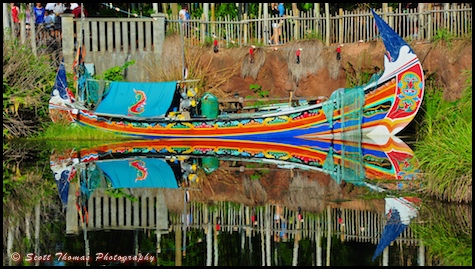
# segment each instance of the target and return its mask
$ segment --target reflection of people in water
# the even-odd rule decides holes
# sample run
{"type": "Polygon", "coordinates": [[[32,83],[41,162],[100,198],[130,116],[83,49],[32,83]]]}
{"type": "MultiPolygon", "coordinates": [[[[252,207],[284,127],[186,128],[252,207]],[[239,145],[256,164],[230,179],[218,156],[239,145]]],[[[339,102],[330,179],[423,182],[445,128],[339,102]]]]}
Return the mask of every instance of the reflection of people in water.
{"type": "Polygon", "coordinates": [[[215,231],[217,235],[221,229],[221,219],[222,218],[218,217],[216,219],[215,231]]]}
{"type": "Polygon", "coordinates": [[[274,219],[276,224],[280,226],[277,226],[280,228],[278,233],[274,233],[274,240],[275,242],[279,242],[284,239],[286,239],[288,238],[287,229],[287,221],[282,215],[283,211],[283,207],[281,205],[277,205],[275,210],[274,219]]]}
{"type": "Polygon", "coordinates": [[[337,209],[338,223],[342,226],[344,226],[342,215],[342,212],[340,208],[337,209]]]}
{"type": "Polygon", "coordinates": [[[257,221],[256,210],[254,207],[252,210],[251,220],[251,224],[255,226],[257,225],[257,221]]]}

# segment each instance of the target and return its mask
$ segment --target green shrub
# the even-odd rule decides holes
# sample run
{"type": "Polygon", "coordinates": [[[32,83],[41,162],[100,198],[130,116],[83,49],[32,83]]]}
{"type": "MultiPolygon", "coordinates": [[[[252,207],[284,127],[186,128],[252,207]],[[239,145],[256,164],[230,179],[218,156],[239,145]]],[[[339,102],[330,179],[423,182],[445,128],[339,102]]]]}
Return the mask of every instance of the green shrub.
{"type": "Polygon", "coordinates": [[[418,140],[415,145],[415,155],[419,162],[420,168],[424,173],[424,191],[430,195],[434,196],[442,200],[453,202],[471,202],[472,166],[472,98],[471,71],[463,72],[468,76],[466,88],[464,90],[463,95],[459,100],[452,102],[447,101],[443,99],[441,88],[428,88],[423,103],[422,109],[425,113],[425,117],[421,124],[421,128],[418,134],[418,140]]]}

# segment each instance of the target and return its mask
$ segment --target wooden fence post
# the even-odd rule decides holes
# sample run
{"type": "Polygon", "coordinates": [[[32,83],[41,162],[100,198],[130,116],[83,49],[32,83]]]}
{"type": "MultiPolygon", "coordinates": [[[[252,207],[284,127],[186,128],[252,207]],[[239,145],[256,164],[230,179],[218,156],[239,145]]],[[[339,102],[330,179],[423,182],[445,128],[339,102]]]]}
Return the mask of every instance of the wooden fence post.
{"type": "Polygon", "coordinates": [[[326,46],[329,46],[330,44],[330,31],[331,27],[330,24],[331,23],[330,16],[329,3],[325,3],[325,7],[326,25],[326,46]]]}
{"type": "Polygon", "coordinates": [[[320,23],[320,3],[316,3],[314,4],[315,6],[314,15],[315,19],[314,24],[315,33],[318,33],[318,31],[320,23]]]}
{"type": "MultiPolygon", "coordinates": [[[[292,16],[296,17],[293,19],[292,19],[294,23],[294,33],[293,40],[297,40],[301,39],[300,38],[300,30],[299,32],[300,25],[300,21],[301,15],[296,3],[292,3],[292,16]]],[[[292,40],[292,39],[289,38],[288,40],[292,40]]]]}
{"type": "Polygon", "coordinates": [[[344,29],[343,17],[344,13],[342,8],[340,8],[339,11],[339,17],[340,17],[338,21],[339,25],[338,42],[338,44],[342,44],[343,42],[343,27],[344,29]]]}
{"type": "MultiPolygon", "coordinates": [[[[64,60],[65,68],[66,72],[72,72],[72,68],[74,60],[74,33],[74,15],[69,13],[63,14],[65,13],[61,14],[62,33],[62,52],[64,60]]],[[[31,28],[35,28],[33,24],[31,28]]]]}
{"type": "Polygon", "coordinates": [[[425,25],[424,20],[424,14],[423,16],[424,11],[425,3],[419,3],[418,6],[418,27],[417,40],[422,40],[423,38],[425,25]]]}
{"type": "Polygon", "coordinates": [[[201,44],[205,44],[206,40],[206,33],[207,23],[207,19],[204,13],[203,12],[201,19],[200,26],[201,38],[201,44]]]}
{"type": "Polygon", "coordinates": [[[269,32],[270,30],[268,26],[269,23],[267,19],[268,19],[269,15],[268,14],[268,3],[264,3],[263,6],[263,27],[263,38],[264,44],[267,44],[268,40],[270,40],[270,36],[269,32]]]}
{"type": "MultiPolygon", "coordinates": [[[[427,25],[427,33],[426,37],[427,41],[430,41],[431,40],[432,32],[432,16],[430,12],[427,17],[428,18],[427,25]]],[[[433,8],[431,5],[430,10],[433,10],[433,8]]]]}
{"type": "MultiPolygon", "coordinates": [[[[388,16],[388,23],[390,26],[390,27],[394,29],[395,27],[395,22],[394,24],[395,19],[394,16],[390,16],[389,18],[388,16]]],[[[392,7],[388,7],[388,12],[389,14],[393,14],[393,9],[392,7]]]]}

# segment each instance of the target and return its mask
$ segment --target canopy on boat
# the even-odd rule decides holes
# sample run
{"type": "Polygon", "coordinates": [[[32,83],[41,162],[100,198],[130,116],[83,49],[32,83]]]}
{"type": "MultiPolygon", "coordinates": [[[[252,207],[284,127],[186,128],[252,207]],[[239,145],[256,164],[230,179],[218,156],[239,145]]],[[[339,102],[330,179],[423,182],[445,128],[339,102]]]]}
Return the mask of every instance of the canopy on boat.
{"type": "Polygon", "coordinates": [[[177,85],[177,81],[170,81],[166,82],[111,82],[107,94],[99,104],[95,111],[97,114],[125,116],[150,117],[155,117],[164,116],[169,109],[172,103],[177,85]]]}
{"type": "Polygon", "coordinates": [[[130,159],[111,160],[100,162],[96,162],[96,164],[109,179],[113,188],[178,188],[177,180],[172,168],[170,166],[166,161],[160,159],[144,158],[134,158],[130,159]]]}

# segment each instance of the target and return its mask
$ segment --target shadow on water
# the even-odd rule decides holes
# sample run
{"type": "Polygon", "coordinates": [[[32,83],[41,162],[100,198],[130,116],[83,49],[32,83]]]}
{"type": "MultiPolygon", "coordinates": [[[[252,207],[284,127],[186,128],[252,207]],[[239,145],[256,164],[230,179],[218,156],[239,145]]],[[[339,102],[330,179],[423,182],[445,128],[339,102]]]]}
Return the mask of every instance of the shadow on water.
{"type": "Polygon", "coordinates": [[[226,140],[167,140],[117,142],[95,147],[77,148],[60,146],[50,147],[45,144],[20,141],[4,145],[4,265],[34,264],[79,265],[117,264],[142,265],[357,265],[441,265],[445,259],[433,257],[431,249],[437,247],[437,241],[456,236],[464,247],[471,250],[464,238],[471,238],[471,224],[466,217],[471,211],[471,207],[450,204],[451,214],[447,214],[447,206],[418,196],[417,166],[411,148],[400,139],[390,139],[380,145],[365,141],[348,143],[321,140],[309,141],[293,141],[289,144],[226,140]],[[430,225],[442,219],[436,234],[430,225]]]}

